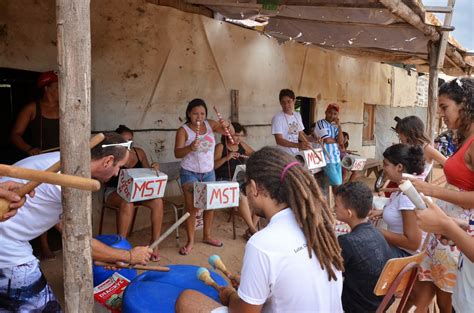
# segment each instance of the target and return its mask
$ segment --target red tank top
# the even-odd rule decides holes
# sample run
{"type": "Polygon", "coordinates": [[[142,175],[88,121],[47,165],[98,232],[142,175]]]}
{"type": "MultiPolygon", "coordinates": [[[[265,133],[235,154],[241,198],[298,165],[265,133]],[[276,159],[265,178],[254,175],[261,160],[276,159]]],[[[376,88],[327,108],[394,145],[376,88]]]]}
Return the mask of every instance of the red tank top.
{"type": "Polygon", "coordinates": [[[464,156],[466,152],[474,141],[474,135],[469,137],[458,151],[445,162],[444,171],[446,178],[448,183],[457,187],[465,191],[474,191],[474,171],[471,171],[466,165],[464,160],[464,156]]]}

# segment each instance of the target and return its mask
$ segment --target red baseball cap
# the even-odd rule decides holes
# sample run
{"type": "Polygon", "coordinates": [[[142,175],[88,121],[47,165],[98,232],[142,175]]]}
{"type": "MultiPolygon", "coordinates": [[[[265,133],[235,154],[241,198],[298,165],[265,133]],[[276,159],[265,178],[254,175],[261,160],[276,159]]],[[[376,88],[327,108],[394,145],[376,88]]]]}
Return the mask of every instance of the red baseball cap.
{"type": "Polygon", "coordinates": [[[58,82],[58,77],[56,71],[50,71],[40,74],[40,75],[37,81],[37,86],[38,88],[42,88],[54,82],[58,82]]]}
{"type": "Polygon", "coordinates": [[[340,110],[339,105],[336,103],[332,103],[328,105],[326,111],[331,109],[335,109],[338,113],[340,110]]]}

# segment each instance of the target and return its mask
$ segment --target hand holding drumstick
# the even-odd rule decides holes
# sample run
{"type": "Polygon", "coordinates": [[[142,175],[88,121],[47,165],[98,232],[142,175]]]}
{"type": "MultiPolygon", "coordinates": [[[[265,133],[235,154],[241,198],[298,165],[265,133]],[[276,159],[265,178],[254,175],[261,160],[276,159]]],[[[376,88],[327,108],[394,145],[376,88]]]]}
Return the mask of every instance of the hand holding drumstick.
{"type": "MultiPolygon", "coordinates": [[[[10,218],[16,214],[18,209],[22,206],[27,199],[24,197],[20,197],[15,191],[19,189],[25,185],[15,182],[11,181],[7,181],[0,184],[0,197],[10,202],[9,207],[9,211],[0,216],[0,222],[4,221],[10,218]]],[[[34,197],[34,191],[28,193],[29,197],[34,197]]]]}

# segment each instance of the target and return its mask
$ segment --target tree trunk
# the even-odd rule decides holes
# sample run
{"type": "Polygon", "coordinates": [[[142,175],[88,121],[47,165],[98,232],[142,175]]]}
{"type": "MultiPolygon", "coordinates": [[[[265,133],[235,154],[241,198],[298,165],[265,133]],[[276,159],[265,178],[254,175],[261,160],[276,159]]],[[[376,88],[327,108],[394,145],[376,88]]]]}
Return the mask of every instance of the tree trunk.
{"type": "MultiPolygon", "coordinates": [[[[60,114],[60,140],[62,167],[63,173],[86,177],[90,177],[90,152],[89,145],[90,131],[91,45],[90,22],[90,0],[57,0],[57,24],[60,114]]],[[[62,202],[63,210],[62,223],[63,227],[62,236],[63,240],[65,312],[93,312],[93,296],[91,246],[91,192],[70,188],[62,188],[62,202]]]]}

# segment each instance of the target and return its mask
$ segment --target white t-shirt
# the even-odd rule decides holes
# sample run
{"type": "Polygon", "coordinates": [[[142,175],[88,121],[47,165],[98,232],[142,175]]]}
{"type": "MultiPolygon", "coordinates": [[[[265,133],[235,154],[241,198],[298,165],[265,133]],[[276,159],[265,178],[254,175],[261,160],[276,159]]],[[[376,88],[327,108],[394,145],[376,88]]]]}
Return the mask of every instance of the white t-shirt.
{"type": "Polygon", "coordinates": [[[284,209],[272,217],[270,223],[262,230],[253,235],[248,242],[245,249],[241,279],[238,295],[245,302],[254,305],[263,305],[263,312],[343,312],[341,303],[342,285],[342,273],[336,270],[337,280],[328,281],[328,275],[326,270],[322,270],[319,262],[314,252],[310,260],[307,249],[306,240],[302,231],[298,225],[291,209],[284,209]]]}
{"type": "MultiPolygon", "coordinates": [[[[401,192],[393,192],[390,197],[389,202],[385,206],[383,210],[383,219],[387,226],[387,230],[397,234],[404,234],[403,219],[401,211],[406,210],[414,210],[415,206],[409,199],[406,195],[401,192]]],[[[419,252],[424,240],[426,234],[423,232],[421,243],[419,249],[416,251],[412,251],[404,248],[400,248],[412,254],[419,252]]]]}
{"type": "MultiPolygon", "coordinates": [[[[28,241],[33,239],[45,232],[59,222],[62,211],[60,186],[48,184],[41,184],[35,190],[35,196],[31,199],[28,195],[24,206],[19,209],[16,215],[4,222],[0,222],[0,268],[7,268],[23,264],[36,259],[32,252],[32,248],[28,241]]],[[[22,160],[14,164],[16,166],[39,170],[44,170],[60,160],[59,152],[54,152],[30,157],[22,160]]],[[[24,183],[27,181],[6,177],[2,177],[0,181],[4,181],[13,180],[24,183]]]]}
{"type": "MultiPolygon", "coordinates": [[[[301,115],[297,112],[293,112],[293,115],[288,115],[281,111],[275,115],[272,119],[272,135],[281,134],[283,138],[291,142],[298,143],[299,132],[304,130],[301,115]]],[[[285,151],[291,154],[297,154],[299,150],[298,148],[280,147],[285,151]]]]}

